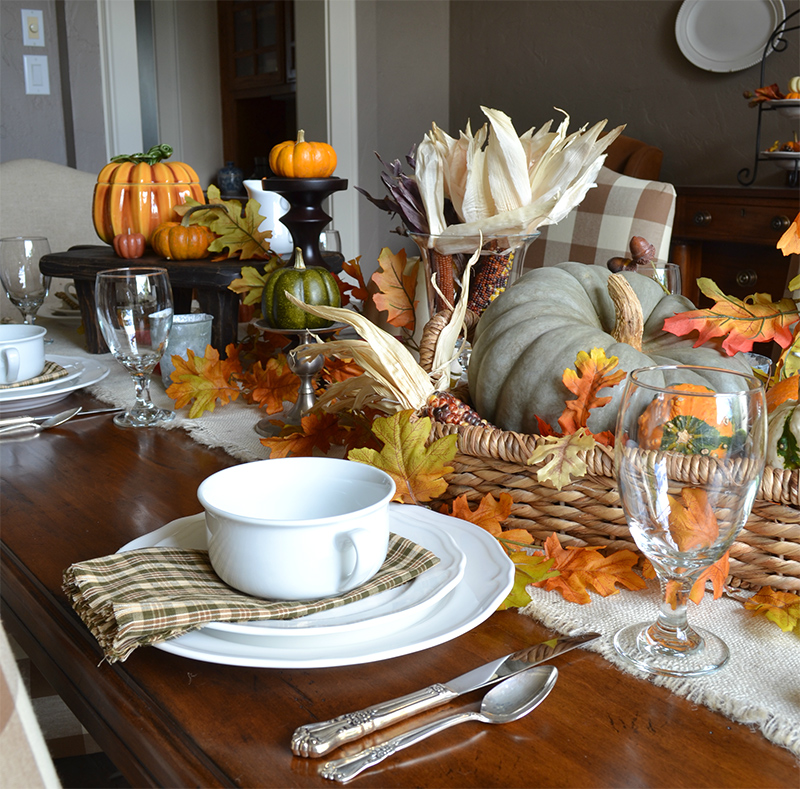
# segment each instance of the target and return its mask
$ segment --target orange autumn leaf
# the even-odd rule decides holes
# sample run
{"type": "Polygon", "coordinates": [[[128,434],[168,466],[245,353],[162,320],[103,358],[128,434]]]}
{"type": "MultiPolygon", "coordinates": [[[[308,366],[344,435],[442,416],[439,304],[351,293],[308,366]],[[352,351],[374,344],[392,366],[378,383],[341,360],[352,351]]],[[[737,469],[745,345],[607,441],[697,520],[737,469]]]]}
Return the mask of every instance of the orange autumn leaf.
{"type": "Polygon", "coordinates": [[[369,296],[360,265],[360,255],[354,259],[343,263],[343,271],[351,277],[356,280],[357,285],[351,285],[350,283],[342,282],[343,286],[349,291],[350,296],[354,299],[364,302],[368,300],[369,296]]]}
{"type": "MultiPolygon", "coordinates": [[[[231,353],[232,358],[220,360],[219,352],[209,344],[203,357],[196,355],[191,349],[187,349],[187,360],[177,355],[171,356],[175,369],[171,375],[172,383],[166,390],[167,395],[175,401],[175,408],[179,409],[191,403],[189,418],[199,417],[206,411],[214,412],[217,399],[223,404],[237,399],[240,393],[239,388],[234,379],[234,375],[241,372],[241,366],[236,355],[231,353]]],[[[227,351],[232,352],[233,348],[229,346],[227,351]]]]}
{"type": "Polygon", "coordinates": [[[352,359],[332,358],[325,357],[325,362],[320,374],[320,378],[328,384],[336,382],[340,382],[363,374],[364,370],[355,362],[352,359]]]}
{"type": "Polygon", "coordinates": [[[501,524],[510,514],[513,501],[510,494],[502,491],[498,501],[491,493],[487,493],[479,503],[475,510],[470,509],[466,494],[461,494],[452,503],[452,509],[448,514],[475,524],[497,537],[502,531],[501,524]]]}
{"type": "Polygon", "coordinates": [[[447,488],[445,476],[453,471],[453,467],[448,465],[455,458],[457,438],[455,434],[442,437],[426,446],[430,434],[431,420],[427,417],[415,419],[413,410],[399,411],[391,416],[376,418],[372,426],[372,431],[383,444],[381,451],[368,448],[353,449],[347,454],[348,459],[376,466],[390,475],[395,482],[397,489],[393,500],[413,504],[432,500],[443,494],[447,488]]]}
{"type": "Polygon", "coordinates": [[[603,348],[593,348],[590,353],[579,351],[575,364],[576,370],[566,368],[561,379],[569,391],[576,395],[576,399],[567,401],[565,410],[557,421],[565,434],[571,434],[586,426],[592,408],[599,408],[611,401],[611,397],[598,397],[598,393],[601,389],[613,387],[625,378],[626,373],[622,370],[613,371],[618,363],[618,357],[607,358],[603,348]]]}
{"type": "Polygon", "coordinates": [[[599,548],[589,547],[562,547],[555,532],[545,542],[545,557],[554,559],[552,569],[559,572],[558,576],[549,578],[534,585],[550,590],[557,590],[566,600],[583,604],[592,602],[587,590],[591,589],[603,597],[618,593],[617,584],[631,590],[638,590],[647,587],[644,581],[633,569],[640,559],[637,554],[629,550],[616,551],[604,557],[599,548]]]}
{"type": "Polygon", "coordinates": [[[715,542],[719,535],[719,527],[716,516],[708,500],[706,491],[701,488],[686,487],[681,490],[679,497],[668,495],[670,506],[668,516],[669,532],[679,551],[689,551],[710,546],[715,542]]]}
{"type": "Polygon", "coordinates": [[[248,402],[257,404],[269,414],[280,413],[284,408],[284,401],[295,402],[298,396],[299,378],[289,367],[285,357],[281,355],[270,359],[264,364],[257,362],[248,373],[242,375],[241,381],[245,391],[245,396],[248,402]]]}
{"type": "Polygon", "coordinates": [[[371,278],[380,291],[374,295],[373,300],[378,310],[388,312],[387,322],[398,328],[407,328],[413,332],[415,325],[415,305],[414,296],[416,288],[418,261],[408,265],[404,249],[394,255],[388,248],[383,248],[378,259],[379,269],[371,278]]]}
{"type": "Polygon", "coordinates": [[[260,439],[261,444],[270,449],[270,458],[281,458],[289,456],[312,456],[315,449],[323,454],[327,454],[332,446],[342,444],[345,430],[341,426],[336,415],[324,412],[311,412],[301,418],[301,426],[285,425],[278,436],[260,439]]]}
{"type": "MultiPolygon", "coordinates": [[[[725,582],[729,574],[729,552],[726,552],[720,559],[705,570],[693,584],[688,598],[698,606],[701,602],[705,594],[707,580],[712,582],[713,599],[719,599],[724,592],[725,582]]],[[[676,581],[671,579],[666,582],[665,600],[674,610],[677,605],[677,597],[681,585],[676,581]]]]}
{"type": "Polygon", "coordinates": [[[777,625],[785,632],[796,630],[800,631],[800,595],[789,592],[774,590],[770,587],[764,587],[756,594],[743,604],[745,608],[752,611],[756,614],[762,615],[777,625]]]}
{"type": "Polygon", "coordinates": [[[798,320],[798,309],[793,299],[785,298],[773,303],[769,294],[759,293],[748,296],[743,300],[724,294],[711,279],[700,277],[697,282],[701,292],[715,302],[714,307],[680,313],[665,319],[663,329],[680,337],[698,331],[698,337],[693,347],[698,347],[714,337],[724,337],[722,348],[730,355],[743,351],[751,351],[754,342],[766,342],[774,340],[784,349],[791,343],[792,333],[789,327],[798,320]]]}
{"type": "Polygon", "coordinates": [[[793,254],[800,254],[800,213],[798,213],[793,222],[781,237],[777,243],[777,249],[781,250],[783,255],[786,256],[793,254]]]}

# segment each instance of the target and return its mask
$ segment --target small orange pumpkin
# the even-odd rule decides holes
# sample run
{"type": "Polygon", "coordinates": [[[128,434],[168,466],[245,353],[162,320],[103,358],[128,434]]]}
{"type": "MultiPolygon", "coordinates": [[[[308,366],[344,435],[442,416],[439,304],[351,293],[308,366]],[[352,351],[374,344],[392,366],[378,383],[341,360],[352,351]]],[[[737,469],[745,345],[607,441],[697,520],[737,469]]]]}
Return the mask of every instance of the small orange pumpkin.
{"type": "Polygon", "coordinates": [[[151,244],[155,252],[162,257],[171,260],[197,260],[207,257],[209,253],[208,247],[217,236],[205,226],[197,225],[188,226],[175,222],[165,222],[157,227],[151,238],[151,244]]]}
{"type": "Polygon", "coordinates": [[[296,141],[284,141],[274,146],[270,152],[269,159],[270,167],[275,175],[290,178],[325,178],[331,176],[335,169],[337,162],[337,156],[333,147],[326,143],[305,141],[304,131],[299,129],[296,141]]]}
{"type": "Polygon", "coordinates": [[[786,94],[785,98],[788,99],[800,99],[800,92],[791,92],[787,94],[786,94]]]}
{"type": "Polygon", "coordinates": [[[113,239],[112,245],[117,255],[122,258],[127,259],[136,259],[141,258],[144,254],[146,245],[146,241],[144,235],[140,233],[126,233],[116,235],[113,239]]]}

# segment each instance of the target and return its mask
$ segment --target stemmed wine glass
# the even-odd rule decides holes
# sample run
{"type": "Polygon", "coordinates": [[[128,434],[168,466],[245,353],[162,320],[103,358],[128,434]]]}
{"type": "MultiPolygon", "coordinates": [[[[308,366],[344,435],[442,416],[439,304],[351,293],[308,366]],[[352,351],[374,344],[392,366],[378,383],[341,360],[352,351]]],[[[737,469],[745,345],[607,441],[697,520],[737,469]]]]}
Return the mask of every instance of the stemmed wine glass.
{"type": "Polygon", "coordinates": [[[173,319],[173,298],[167,271],[161,268],[133,267],[101,271],[96,276],[95,293],[99,325],[104,338],[114,356],[131,374],[135,389],[135,404],[127,411],[114,417],[114,422],[121,427],[144,427],[156,425],[174,418],[174,412],[160,408],[152,402],[149,389],[151,374],[161,358],[166,346],[173,319]]]}
{"type": "Polygon", "coordinates": [[[41,307],[48,292],[50,284],[50,277],[43,276],[39,268],[39,262],[42,256],[50,253],[49,241],[43,237],[15,237],[0,239],[0,281],[10,301],[21,311],[24,324],[34,324],[37,311],[41,307]]]}
{"type": "Polygon", "coordinates": [[[726,644],[712,633],[688,626],[686,605],[694,582],[726,552],[746,522],[759,487],[765,463],[767,423],[765,393],[759,381],[752,375],[714,368],[674,365],[641,368],[629,374],[618,417],[615,448],[615,467],[622,506],[634,541],[655,568],[662,586],[662,600],[657,621],[629,625],[615,634],[614,643],[617,653],[643,671],[670,676],[700,676],[718,670],[730,657],[726,644]]]}

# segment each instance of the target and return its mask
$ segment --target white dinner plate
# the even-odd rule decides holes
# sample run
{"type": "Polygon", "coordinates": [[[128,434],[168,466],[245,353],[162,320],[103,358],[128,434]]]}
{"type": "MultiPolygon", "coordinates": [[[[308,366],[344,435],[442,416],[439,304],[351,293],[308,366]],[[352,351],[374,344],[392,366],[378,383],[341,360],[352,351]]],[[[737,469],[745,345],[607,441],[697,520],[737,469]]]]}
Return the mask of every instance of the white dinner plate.
{"type": "Polygon", "coordinates": [[[45,304],[37,311],[37,317],[42,317],[48,319],[75,322],[80,322],[82,316],[80,309],[69,309],[50,304],[45,304]]]}
{"type": "Polygon", "coordinates": [[[6,395],[0,398],[0,413],[5,414],[18,413],[51,405],[67,397],[70,393],[97,383],[105,378],[109,373],[108,367],[104,363],[90,359],[77,359],[70,357],[55,355],[45,357],[63,366],[66,363],[79,362],[85,367],[79,376],[66,382],[58,381],[53,387],[46,390],[29,394],[16,393],[12,396],[6,395]]]}
{"type": "MultiPolygon", "coordinates": [[[[271,620],[234,623],[226,622],[211,623],[203,628],[223,638],[228,637],[234,640],[268,638],[322,638],[329,644],[338,641],[369,638],[406,627],[420,619],[453,589],[463,576],[466,568],[466,558],[449,534],[441,530],[430,528],[421,508],[391,507],[390,512],[390,528],[434,553],[440,560],[438,564],[405,584],[345,606],[290,620],[271,620]]],[[[122,547],[120,551],[154,546],[207,550],[207,536],[204,513],[199,513],[173,522],[122,547]]]]}
{"type": "Polygon", "coordinates": [[[684,0],[676,19],[676,39],[683,55],[697,67],[714,72],[733,72],[748,68],[760,62],[771,35],[785,17],[785,10],[782,0],[684,0]]]}
{"type": "Polygon", "coordinates": [[[67,370],[67,375],[54,380],[22,387],[16,387],[8,389],[0,389],[0,401],[7,399],[13,399],[22,394],[28,395],[45,391],[74,380],[85,370],[84,366],[82,362],[76,358],[59,356],[47,355],[45,360],[54,362],[67,370]]]}
{"type": "MultiPolygon", "coordinates": [[[[329,644],[322,638],[306,638],[298,645],[294,639],[280,638],[233,641],[205,628],[153,645],[166,652],[202,661],[227,665],[270,668],[311,668],[353,665],[378,661],[416,652],[447,642],[472,629],[488,618],[505,598],[513,585],[514,566],[497,540],[486,531],[466,521],[421,508],[413,508],[427,529],[441,531],[451,536],[467,558],[464,576],[454,589],[434,606],[423,619],[404,628],[366,640],[329,644]]],[[[396,532],[404,536],[403,524],[411,522],[398,518],[396,532]]],[[[392,510],[411,506],[394,504],[392,510]]]]}

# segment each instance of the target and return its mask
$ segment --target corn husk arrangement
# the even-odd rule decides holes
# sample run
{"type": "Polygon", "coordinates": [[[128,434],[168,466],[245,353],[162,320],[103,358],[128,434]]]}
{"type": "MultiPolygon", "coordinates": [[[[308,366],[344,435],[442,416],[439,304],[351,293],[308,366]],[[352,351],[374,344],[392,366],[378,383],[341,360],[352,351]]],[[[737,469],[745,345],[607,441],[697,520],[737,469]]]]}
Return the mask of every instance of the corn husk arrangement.
{"type": "Polygon", "coordinates": [[[530,236],[540,227],[558,222],[580,203],[591,188],[605,159],[603,153],[624,128],[620,126],[600,138],[607,121],[598,122],[587,131],[585,126],[571,134],[567,133],[570,120],[568,114],[554,132],[551,120],[535,132],[532,128],[519,137],[509,116],[498,110],[481,107],[489,122],[473,134],[469,124],[456,140],[434,125],[417,148],[415,164],[415,180],[428,222],[428,231],[437,250],[444,254],[474,251],[483,236],[530,236]],[[460,222],[447,222],[448,200],[460,222]]]}

